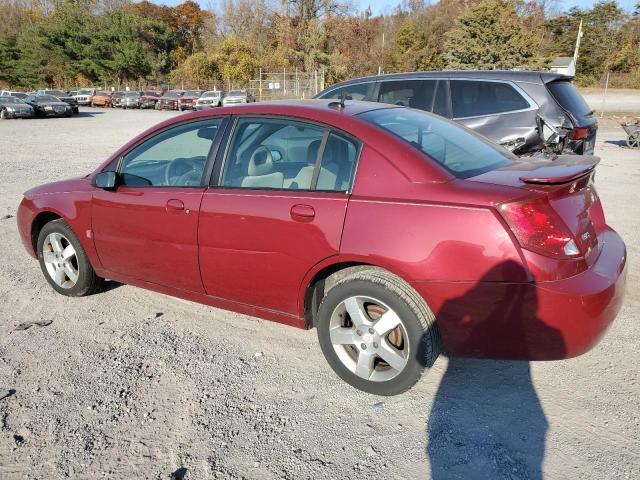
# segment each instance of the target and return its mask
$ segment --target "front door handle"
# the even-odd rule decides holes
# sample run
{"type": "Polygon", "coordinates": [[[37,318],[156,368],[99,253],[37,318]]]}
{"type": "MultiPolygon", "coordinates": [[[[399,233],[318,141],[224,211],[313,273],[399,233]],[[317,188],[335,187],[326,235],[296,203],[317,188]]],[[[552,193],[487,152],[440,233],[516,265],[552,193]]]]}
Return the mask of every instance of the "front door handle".
{"type": "Polygon", "coordinates": [[[301,222],[306,223],[310,222],[314,219],[315,215],[315,211],[313,207],[309,205],[299,204],[295,204],[291,209],[290,213],[292,219],[301,222]]]}
{"type": "Polygon", "coordinates": [[[183,211],[185,207],[183,202],[181,200],[177,199],[169,199],[166,204],[166,208],[167,212],[172,213],[177,213],[183,211]]]}

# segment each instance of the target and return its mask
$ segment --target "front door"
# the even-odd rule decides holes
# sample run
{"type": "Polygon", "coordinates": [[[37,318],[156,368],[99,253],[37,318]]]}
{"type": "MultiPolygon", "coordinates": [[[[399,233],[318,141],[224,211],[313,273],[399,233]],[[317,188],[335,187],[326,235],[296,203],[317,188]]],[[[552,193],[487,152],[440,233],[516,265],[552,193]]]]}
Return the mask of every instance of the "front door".
{"type": "Polygon", "coordinates": [[[339,251],[342,230],[359,147],[356,141],[322,126],[286,119],[263,118],[240,118],[235,127],[218,186],[206,191],[202,200],[199,234],[201,272],[206,292],[211,295],[242,303],[293,314],[297,311],[298,294],[304,276],[315,264],[339,251]]]}
{"type": "Polygon", "coordinates": [[[143,141],[123,156],[119,168],[119,185],[116,191],[96,190],[93,197],[92,212],[92,227],[95,245],[101,262],[105,269],[149,282],[197,292],[203,292],[198,263],[197,233],[199,210],[204,190],[203,181],[206,169],[222,120],[214,118],[205,120],[184,123],[160,132],[143,141]]]}

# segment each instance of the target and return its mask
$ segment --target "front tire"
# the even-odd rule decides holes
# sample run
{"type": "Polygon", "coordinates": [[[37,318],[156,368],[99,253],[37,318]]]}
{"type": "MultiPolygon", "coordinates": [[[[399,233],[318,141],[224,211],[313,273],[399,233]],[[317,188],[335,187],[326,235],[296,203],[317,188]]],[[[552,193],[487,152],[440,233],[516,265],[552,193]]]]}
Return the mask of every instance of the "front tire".
{"type": "Polygon", "coordinates": [[[82,245],[69,225],[62,218],[47,223],[39,233],[37,244],[38,257],[41,269],[46,279],[53,288],[59,293],[66,296],[78,297],[88,295],[97,291],[102,283],[102,278],[98,277],[91,265],[82,245]]]}
{"type": "Polygon", "coordinates": [[[383,269],[356,267],[330,289],[321,303],[318,312],[317,332],[321,348],[330,366],[346,382],[360,390],[377,395],[396,395],[409,389],[420,379],[425,368],[432,366],[440,353],[440,341],[433,314],[419,294],[405,281],[383,269]]]}

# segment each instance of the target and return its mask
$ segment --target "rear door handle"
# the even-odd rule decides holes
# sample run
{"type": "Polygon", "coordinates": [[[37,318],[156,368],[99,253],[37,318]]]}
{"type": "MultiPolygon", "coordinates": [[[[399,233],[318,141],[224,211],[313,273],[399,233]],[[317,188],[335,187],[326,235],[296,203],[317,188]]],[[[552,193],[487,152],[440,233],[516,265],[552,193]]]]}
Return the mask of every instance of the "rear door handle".
{"type": "Polygon", "coordinates": [[[172,213],[176,213],[180,212],[184,210],[184,204],[181,200],[177,199],[169,199],[166,204],[166,208],[167,212],[172,213]]]}
{"type": "Polygon", "coordinates": [[[292,219],[296,221],[305,223],[310,222],[314,219],[315,215],[315,211],[313,207],[309,205],[300,204],[296,204],[291,208],[290,213],[292,219]]]}

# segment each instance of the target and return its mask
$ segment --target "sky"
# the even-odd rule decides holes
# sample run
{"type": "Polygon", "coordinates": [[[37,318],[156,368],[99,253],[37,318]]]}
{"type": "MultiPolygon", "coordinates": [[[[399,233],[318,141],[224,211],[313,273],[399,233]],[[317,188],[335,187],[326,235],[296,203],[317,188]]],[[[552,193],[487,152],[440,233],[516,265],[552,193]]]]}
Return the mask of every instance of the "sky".
{"type": "MultiPolygon", "coordinates": [[[[365,10],[370,4],[373,15],[381,13],[391,12],[400,1],[388,0],[354,0],[360,6],[361,10],[365,10]]],[[[557,2],[560,10],[567,10],[574,6],[578,6],[582,8],[589,8],[595,4],[599,0],[558,0],[557,2]]],[[[636,3],[640,0],[617,0],[619,6],[628,12],[632,12],[636,3]]]]}
{"type": "MultiPolygon", "coordinates": [[[[402,0],[353,0],[355,4],[359,6],[360,10],[363,11],[370,5],[374,15],[382,13],[391,13],[402,0]]],[[[589,8],[595,4],[598,0],[557,0],[558,9],[565,11],[575,6],[579,6],[583,8],[589,8]]],[[[630,13],[633,11],[635,5],[639,0],[617,0],[619,6],[623,9],[630,13]]],[[[182,3],[183,0],[150,0],[154,3],[172,6],[182,3]]],[[[217,6],[221,3],[217,0],[196,0],[203,8],[207,8],[211,5],[217,6]]]]}

